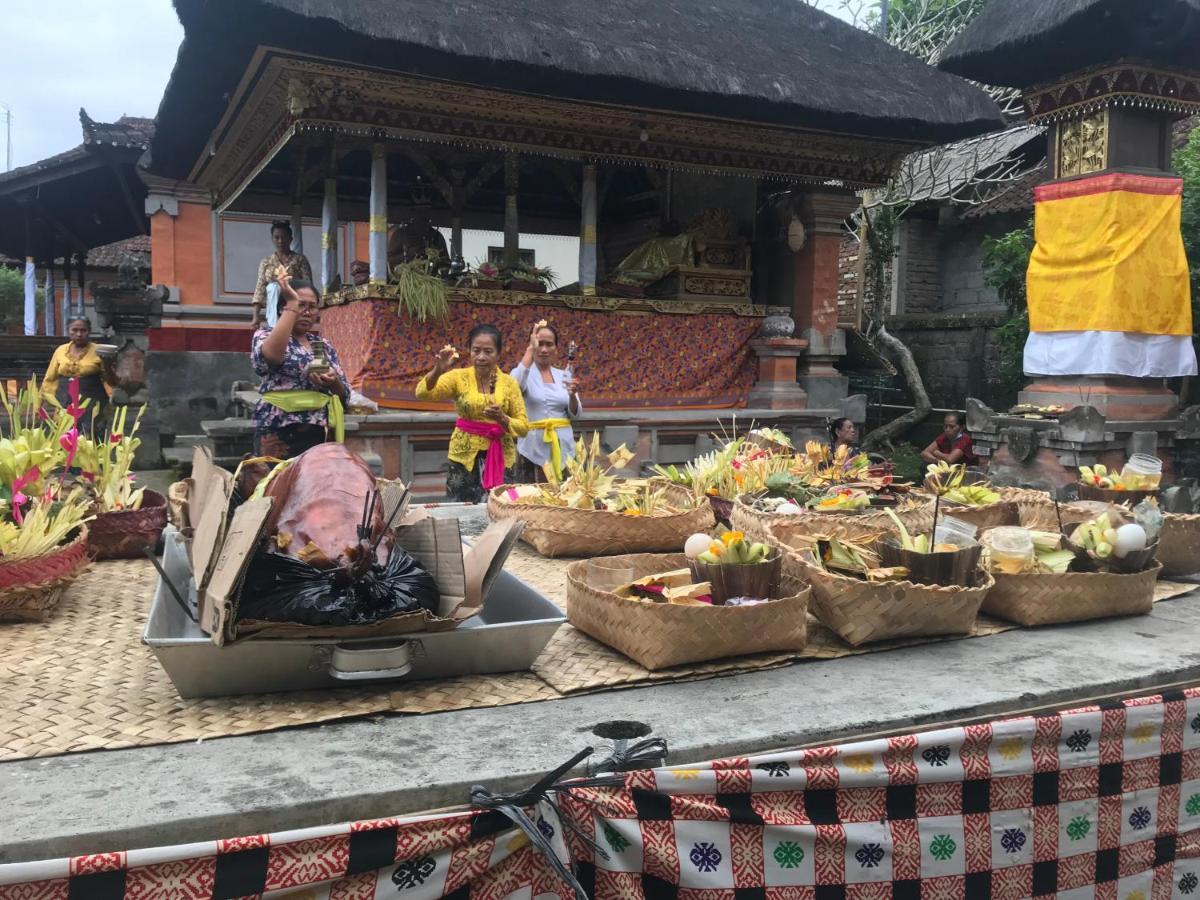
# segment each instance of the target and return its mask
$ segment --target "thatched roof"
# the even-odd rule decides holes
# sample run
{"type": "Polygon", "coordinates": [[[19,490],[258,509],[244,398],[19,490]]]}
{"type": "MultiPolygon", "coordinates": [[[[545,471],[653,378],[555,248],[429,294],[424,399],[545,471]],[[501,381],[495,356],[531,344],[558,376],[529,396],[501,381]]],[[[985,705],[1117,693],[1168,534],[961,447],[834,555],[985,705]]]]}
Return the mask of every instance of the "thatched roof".
{"type": "Polygon", "coordinates": [[[453,0],[436,4],[412,0],[174,0],[186,36],[159,112],[152,170],[178,178],[194,164],[256,47],[263,45],[375,67],[535,94],[815,128],[867,136],[900,138],[935,144],[993,130],[1002,125],[996,106],[975,87],[936,70],[840,20],[796,0],[453,0]]]}
{"type": "Polygon", "coordinates": [[[941,69],[988,84],[1023,88],[1053,81],[1071,73],[1126,59],[1169,68],[1200,69],[1200,0],[993,0],[947,49],[938,65],[941,69]]]}

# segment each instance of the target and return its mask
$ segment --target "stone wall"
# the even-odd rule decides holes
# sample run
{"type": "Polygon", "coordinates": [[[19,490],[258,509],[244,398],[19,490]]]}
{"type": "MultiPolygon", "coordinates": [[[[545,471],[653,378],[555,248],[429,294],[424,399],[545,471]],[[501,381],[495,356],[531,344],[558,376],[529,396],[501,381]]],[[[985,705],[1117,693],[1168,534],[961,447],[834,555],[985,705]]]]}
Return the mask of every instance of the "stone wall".
{"type": "Polygon", "coordinates": [[[994,337],[994,330],[1005,318],[1004,314],[977,313],[973,314],[937,314],[921,316],[895,316],[889,321],[889,330],[910,348],[925,379],[925,385],[933,405],[938,408],[962,409],[968,396],[979,398],[990,404],[1000,403],[1003,395],[999,387],[999,348],[994,337]]]}
{"type": "Polygon", "coordinates": [[[942,289],[940,310],[946,312],[973,312],[1003,309],[1004,305],[994,290],[985,285],[982,258],[982,245],[985,238],[1000,236],[1021,227],[1028,220],[1025,214],[992,216],[982,219],[959,221],[952,225],[944,225],[939,229],[938,258],[942,289]]]}
{"type": "Polygon", "coordinates": [[[200,423],[205,420],[221,419],[234,414],[230,390],[235,381],[259,382],[253,373],[247,352],[161,351],[152,350],[145,355],[145,371],[150,400],[166,445],[173,435],[198,435],[204,433],[200,423]]]}
{"type": "Polygon", "coordinates": [[[893,272],[893,297],[892,312],[899,315],[918,315],[936,312],[943,308],[942,297],[943,293],[939,249],[939,233],[937,220],[914,217],[902,220],[896,228],[897,255],[893,272]]]}

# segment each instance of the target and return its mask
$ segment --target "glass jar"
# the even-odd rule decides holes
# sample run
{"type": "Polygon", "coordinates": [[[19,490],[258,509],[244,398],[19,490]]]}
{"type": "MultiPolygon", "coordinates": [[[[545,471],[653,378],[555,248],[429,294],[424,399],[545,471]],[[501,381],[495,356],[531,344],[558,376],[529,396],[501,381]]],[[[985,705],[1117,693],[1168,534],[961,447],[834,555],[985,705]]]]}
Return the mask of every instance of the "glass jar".
{"type": "Polygon", "coordinates": [[[1032,536],[1028,529],[1017,527],[997,527],[987,532],[984,539],[989,548],[993,570],[1006,574],[1019,574],[1028,570],[1034,561],[1035,548],[1032,536]]]}
{"type": "Polygon", "coordinates": [[[945,516],[939,519],[935,534],[935,545],[951,544],[957,547],[967,547],[976,546],[978,530],[976,526],[949,516],[945,516]]]}
{"type": "Polygon", "coordinates": [[[1161,482],[1163,465],[1161,460],[1156,457],[1145,454],[1135,454],[1129,458],[1122,472],[1121,481],[1123,488],[1127,490],[1136,490],[1155,491],[1159,489],[1161,482]]]}

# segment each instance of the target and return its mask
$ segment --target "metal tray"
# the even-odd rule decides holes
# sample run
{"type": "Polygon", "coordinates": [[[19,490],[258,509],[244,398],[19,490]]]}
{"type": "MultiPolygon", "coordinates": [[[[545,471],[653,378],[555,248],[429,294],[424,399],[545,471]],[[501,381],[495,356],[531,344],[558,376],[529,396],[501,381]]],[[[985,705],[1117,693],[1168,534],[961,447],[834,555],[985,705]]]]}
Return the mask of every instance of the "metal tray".
{"type": "MultiPolygon", "coordinates": [[[[409,634],[401,638],[337,640],[249,640],[218,648],[187,615],[160,576],[143,637],[183,698],[320,689],[363,683],[396,682],[528,670],[565,618],[563,611],[510,573],[500,572],[481,612],[449,632],[409,634]]],[[[172,526],[164,532],[163,570],[194,613],[197,606],[196,589],[183,538],[172,526]]]]}

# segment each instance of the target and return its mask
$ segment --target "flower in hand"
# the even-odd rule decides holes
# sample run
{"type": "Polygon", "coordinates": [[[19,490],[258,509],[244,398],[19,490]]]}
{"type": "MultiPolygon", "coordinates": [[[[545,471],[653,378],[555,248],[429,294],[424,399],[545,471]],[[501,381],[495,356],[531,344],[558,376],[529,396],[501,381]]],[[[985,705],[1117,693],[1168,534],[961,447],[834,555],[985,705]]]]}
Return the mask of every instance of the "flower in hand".
{"type": "Polygon", "coordinates": [[[486,406],[483,411],[483,415],[487,418],[500,424],[504,424],[507,418],[501,406],[495,403],[486,406]]]}
{"type": "Polygon", "coordinates": [[[309,373],[309,378],[312,383],[320,389],[337,392],[340,386],[340,380],[336,372],[332,370],[314,371],[309,373]]]}
{"type": "Polygon", "coordinates": [[[574,397],[577,396],[579,387],[578,383],[574,378],[564,380],[564,385],[570,397],[574,397]]]}

